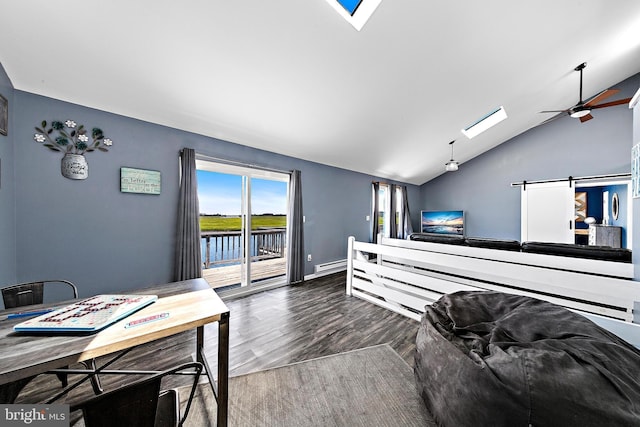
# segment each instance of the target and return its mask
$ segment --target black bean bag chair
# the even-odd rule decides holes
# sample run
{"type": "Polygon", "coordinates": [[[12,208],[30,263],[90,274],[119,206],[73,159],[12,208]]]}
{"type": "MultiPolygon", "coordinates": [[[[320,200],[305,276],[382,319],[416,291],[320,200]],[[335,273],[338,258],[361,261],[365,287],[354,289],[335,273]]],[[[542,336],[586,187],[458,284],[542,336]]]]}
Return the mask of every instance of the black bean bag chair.
{"type": "Polygon", "coordinates": [[[580,315],[557,305],[527,297],[494,292],[460,292],[444,296],[426,309],[418,332],[414,371],[419,391],[427,407],[441,427],[504,427],[576,426],[587,427],[617,426],[640,426],[640,351],[623,340],[580,315]]]}

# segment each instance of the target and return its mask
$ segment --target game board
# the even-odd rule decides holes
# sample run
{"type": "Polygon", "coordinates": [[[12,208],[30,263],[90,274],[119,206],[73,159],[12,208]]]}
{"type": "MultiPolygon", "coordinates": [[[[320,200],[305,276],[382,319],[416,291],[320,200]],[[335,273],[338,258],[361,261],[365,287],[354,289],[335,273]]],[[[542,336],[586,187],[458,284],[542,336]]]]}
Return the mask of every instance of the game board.
{"type": "Polygon", "coordinates": [[[14,326],[14,331],[19,332],[95,332],[127,316],[157,300],[157,295],[99,295],[80,301],[20,323],[14,326]]]}

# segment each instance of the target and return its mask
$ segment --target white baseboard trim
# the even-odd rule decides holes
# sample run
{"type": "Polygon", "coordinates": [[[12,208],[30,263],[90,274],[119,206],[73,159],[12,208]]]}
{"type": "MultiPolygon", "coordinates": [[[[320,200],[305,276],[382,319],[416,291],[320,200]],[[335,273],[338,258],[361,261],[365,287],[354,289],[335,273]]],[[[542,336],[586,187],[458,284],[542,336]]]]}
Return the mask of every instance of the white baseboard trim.
{"type": "Polygon", "coordinates": [[[304,276],[304,280],[309,280],[341,272],[346,271],[346,265],[343,267],[337,268],[320,272],[314,273],[307,275],[304,276]]]}

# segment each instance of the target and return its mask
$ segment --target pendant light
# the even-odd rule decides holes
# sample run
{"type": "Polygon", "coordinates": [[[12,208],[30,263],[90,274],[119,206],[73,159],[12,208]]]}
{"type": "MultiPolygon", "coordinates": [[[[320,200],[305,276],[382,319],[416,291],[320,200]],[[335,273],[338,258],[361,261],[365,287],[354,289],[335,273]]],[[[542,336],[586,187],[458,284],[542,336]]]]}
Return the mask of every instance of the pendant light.
{"type": "Polygon", "coordinates": [[[453,151],[453,145],[455,141],[455,140],[449,143],[450,146],[451,144],[451,158],[449,162],[445,163],[445,171],[450,172],[457,171],[460,163],[454,160],[453,151]]]}

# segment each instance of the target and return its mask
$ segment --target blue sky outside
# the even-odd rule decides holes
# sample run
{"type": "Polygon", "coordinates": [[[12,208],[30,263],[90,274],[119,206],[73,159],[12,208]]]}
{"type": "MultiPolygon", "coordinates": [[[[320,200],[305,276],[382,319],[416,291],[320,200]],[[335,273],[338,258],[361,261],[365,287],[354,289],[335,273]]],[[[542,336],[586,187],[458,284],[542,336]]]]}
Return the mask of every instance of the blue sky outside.
{"type": "MultiPolygon", "coordinates": [[[[242,180],[241,176],[201,170],[197,170],[198,191],[200,214],[241,215],[241,188],[242,180]]],[[[252,178],[252,198],[251,202],[252,214],[257,215],[268,213],[279,214],[286,214],[287,196],[287,184],[284,182],[252,178]]]]}

